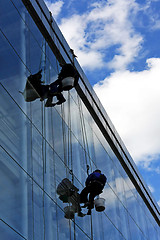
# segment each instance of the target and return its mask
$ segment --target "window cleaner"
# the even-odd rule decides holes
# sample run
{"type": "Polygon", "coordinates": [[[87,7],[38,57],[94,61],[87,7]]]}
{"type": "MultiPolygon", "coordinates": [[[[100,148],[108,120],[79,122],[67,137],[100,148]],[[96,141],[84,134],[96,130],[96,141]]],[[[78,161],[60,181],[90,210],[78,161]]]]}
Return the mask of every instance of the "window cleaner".
{"type": "Polygon", "coordinates": [[[88,212],[87,215],[91,215],[91,209],[95,208],[94,207],[94,198],[100,194],[102,192],[107,180],[105,175],[100,172],[102,171],[98,169],[96,170],[88,176],[85,183],[86,187],[84,188],[80,194],[80,203],[84,203],[84,208],[86,207],[88,208],[88,212]],[[88,198],[88,193],[89,195],[89,201],[88,198]]]}
{"type": "Polygon", "coordinates": [[[69,203],[73,205],[66,206],[64,209],[65,214],[65,218],[72,219],[74,218],[74,214],[77,213],[79,217],[83,217],[87,214],[83,214],[81,211],[80,202],[79,192],[78,194],[79,189],[74,186],[69,179],[65,178],[58,184],[56,191],[59,196],[59,199],[64,203],[69,203]]]}
{"type": "Polygon", "coordinates": [[[28,77],[27,80],[24,91],[23,92],[19,91],[24,97],[25,101],[27,102],[31,102],[37,99],[38,98],[40,98],[40,101],[45,101],[43,100],[47,99],[45,106],[48,107],[53,107],[56,105],[60,105],[66,101],[62,93],[64,91],[68,91],[70,90],[78,84],[79,74],[72,64],[65,64],[60,66],[62,67],[62,68],[58,76],[58,79],[54,82],[49,85],[44,85],[41,79],[42,77],[42,70],[41,70],[37,73],[28,77]],[[58,101],[55,103],[52,102],[54,96],[56,96],[58,101]]]}

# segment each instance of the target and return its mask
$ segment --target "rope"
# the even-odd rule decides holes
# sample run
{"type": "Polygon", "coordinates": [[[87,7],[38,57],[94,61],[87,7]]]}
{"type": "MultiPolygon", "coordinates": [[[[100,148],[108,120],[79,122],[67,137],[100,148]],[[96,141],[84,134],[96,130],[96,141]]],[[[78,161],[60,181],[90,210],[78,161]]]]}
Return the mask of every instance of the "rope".
{"type": "MultiPolygon", "coordinates": [[[[40,58],[39,69],[38,67],[39,71],[41,69],[41,65],[42,61],[43,53],[44,42],[44,38],[42,38],[42,44],[41,49],[42,49],[40,58]]],[[[46,40],[45,42],[45,50],[44,48],[45,59],[46,61],[46,40]]]]}
{"type": "MultiPolygon", "coordinates": [[[[62,103],[61,107],[62,121],[62,129],[63,141],[63,145],[64,159],[65,166],[67,166],[67,159],[66,154],[67,156],[66,151],[66,141],[65,126],[64,120],[65,118],[64,107],[62,103]]],[[[68,176],[67,167],[66,169],[66,178],[68,176]]]]}
{"type": "Polygon", "coordinates": [[[82,104],[78,95],[77,94],[78,101],[79,113],[80,117],[80,121],[82,133],[83,146],[85,154],[85,158],[86,164],[87,174],[89,174],[89,169],[88,165],[89,167],[87,160],[87,153],[88,155],[89,161],[91,169],[92,172],[92,167],[89,153],[89,149],[88,144],[86,130],[85,126],[84,115],[82,109],[82,104]],[[87,152],[86,150],[87,148],[87,152]]]}
{"type": "MultiPolygon", "coordinates": [[[[33,240],[35,239],[34,234],[34,189],[33,174],[33,160],[32,147],[33,149],[32,134],[33,134],[32,131],[32,124],[29,125],[31,126],[30,129],[31,133],[30,131],[31,139],[31,160],[32,174],[32,221],[33,235],[33,240]]],[[[30,102],[30,117],[32,123],[32,106],[30,102]]]]}
{"type": "Polygon", "coordinates": [[[93,240],[93,225],[92,214],[92,212],[90,217],[91,219],[91,240],[93,240]]]}
{"type": "MultiPolygon", "coordinates": [[[[54,150],[52,151],[53,153],[53,165],[54,185],[55,191],[56,207],[56,217],[57,233],[57,240],[59,240],[59,236],[58,221],[58,209],[57,202],[56,187],[57,189],[56,182],[56,170],[55,157],[54,150]]],[[[52,107],[51,109],[51,128],[52,140],[53,150],[54,148],[54,136],[53,121],[53,113],[54,109],[52,107]]]]}
{"type": "MultiPolygon", "coordinates": [[[[70,169],[69,173],[71,174],[72,178],[72,185],[74,182],[73,166],[72,150],[72,139],[71,124],[71,114],[70,99],[70,93],[68,90],[68,167],[70,167],[70,169]]],[[[70,235],[70,240],[71,240],[71,225],[72,221],[69,219],[70,235]]],[[[74,240],[75,240],[75,215],[74,218],[74,222],[73,220],[74,228],[74,240]]],[[[70,207],[70,202],[69,205],[70,207]]]]}
{"type": "MultiPolygon", "coordinates": [[[[29,105],[30,113],[30,122],[31,120],[30,127],[30,133],[31,139],[30,144],[31,150],[30,155],[31,153],[31,166],[32,182],[31,186],[32,192],[32,228],[33,240],[35,239],[34,226],[34,183],[33,179],[34,173],[33,165],[34,167],[33,162],[33,137],[32,139],[33,133],[33,125],[31,124],[32,122],[32,105],[30,101],[29,105]]],[[[30,68],[31,59],[30,54],[30,47],[29,46],[28,54],[28,60],[29,70],[30,68]]],[[[30,33],[29,31],[28,41],[28,45],[30,46],[30,33]]]]}
{"type": "MultiPolygon", "coordinates": [[[[45,195],[44,190],[46,169],[46,139],[45,141],[46,137],[46,130],[45,115],[45,111],[44,102],[42,102],[41,105],[42,121],[42,136],[43,134],[44,138],[42,138],[42,153],[43,169],[43,216],[44,232],[44,240],[45,240],[45,230],[46,228],[45,223],[46,225],[45,220],[45,195]]],[[[46,41],[44,47],[45,48],[44,51],[45,49],[44,55],[45,53],[44,58],[44,81],[46,77],[46,41]]],[[[41,54],[41,57],[43,57],[43,54],[41,54]]],[[[41,59],[40,62],[41,64],[41,59]]]]}
{"type": "MultiPolygon", "coordinates": [[[[44,233],[43,239],[45,240],[45,212],[44,210],[45,210],[44,195],[45,197],[44,192],[44,186],[45,172],[45,165],[44,150],[44,140],[42,137],[42,155],[43,167],[43,220],[44,230],[43,235],[44,233]]],[[[44,128],[43,121],[44,117],[43,110],[43,101],[41,104],[42,121],[42,134],[44,134],[44,128]]]]}
{"type": "Polygon", "coordinates": [[[72,139],[71,124],[71,115],[70,100],[70,94],[68,90],[68,166],[70,166],[70,173],[72,176],[72,185],[73,183],[73,179],[74,181],[73,176],[73,164],[72,149],[72,139]]]}
{"type": "MultiPolygon", "coordinates": [[[[92,172],[92,167],[89,153],[89,149],[88,144],[86,131],[84,117],[82,109],[82,106],[79,96],[77,96],[78,98],[78,102],[79,110],[80,118],[82,133],[83,142],[85,153],[86,166],[87,170],[87,175],[89,175],[89,166],[87,162],[87,154],[85,149],[85,145],[87,146],[87,150],[90,162],[91,170],[92,172]]],[[[90,217],[91,225],[91,240],[93,240],[93,227],[92,212],[90,217]]]]}
{"type": "Polygon", "coordinates": [[[101,221],[100,226],[101,224],[102,232],[102,240],[104,240],[104,229],[102,217],[102,212],[100,216],[101,221]]]}

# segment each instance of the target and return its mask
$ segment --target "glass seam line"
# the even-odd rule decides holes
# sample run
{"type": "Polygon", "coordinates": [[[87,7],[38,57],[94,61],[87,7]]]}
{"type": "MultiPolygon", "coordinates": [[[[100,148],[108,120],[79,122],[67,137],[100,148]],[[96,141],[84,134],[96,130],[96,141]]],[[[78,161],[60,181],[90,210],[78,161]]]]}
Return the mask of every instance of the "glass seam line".
{"type": "Polygon", "coordinates": [[[11,229],[15,232],[21,237],[26,240],[28,239],[26,238],[15,229],[6,222],[1,218],[0,220],[11,229]]]}
{"type": "Polygon", "coordinates": [[[19,58],[29,72],[31,73],[29,69],[26,65],[21,57],[17,51],[13,46],[7,37],[4,33],[0,27],[0,31],[11,47],[19,58]]]}

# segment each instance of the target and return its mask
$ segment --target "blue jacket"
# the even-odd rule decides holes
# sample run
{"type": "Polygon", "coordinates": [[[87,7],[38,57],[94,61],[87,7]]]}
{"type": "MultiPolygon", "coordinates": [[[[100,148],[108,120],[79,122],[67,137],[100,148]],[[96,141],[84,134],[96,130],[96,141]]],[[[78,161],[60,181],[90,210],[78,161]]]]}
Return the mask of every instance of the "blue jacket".
{"type": "Polygon", "coordinates": [[[94,172],[92,173],[87,177],[86,182],[86,187],[89,183],[90,182],[91,182],[95,180],[97,180],[103,184],[104,186],[106,182],[106,178],[105,175],[98,172],[94,172]]]}

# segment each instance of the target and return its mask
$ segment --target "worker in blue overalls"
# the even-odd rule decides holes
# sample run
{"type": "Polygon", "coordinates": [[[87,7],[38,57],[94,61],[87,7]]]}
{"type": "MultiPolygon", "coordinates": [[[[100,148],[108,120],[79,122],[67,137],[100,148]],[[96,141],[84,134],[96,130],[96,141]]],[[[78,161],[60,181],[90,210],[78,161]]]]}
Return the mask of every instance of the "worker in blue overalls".
{"type": "Polygon", "coordinates": [[[86,214],[90,215],[91,213],[91,209],[94,208],[94,198],[101,193],[102,193],[103,189],[105,185],[106,181],[107,180],[105,175],[101,173],[102,172],[98,169],[96,170],[88,176],[85,183],[86,187],[84,188],[80,194],[80,203],[84,203],[84,206],[82,207],[87,207],[88,209],[88,213],[86,214]],[[88,193],[89,195],[89,201],[88,198],[88,193]]]}

